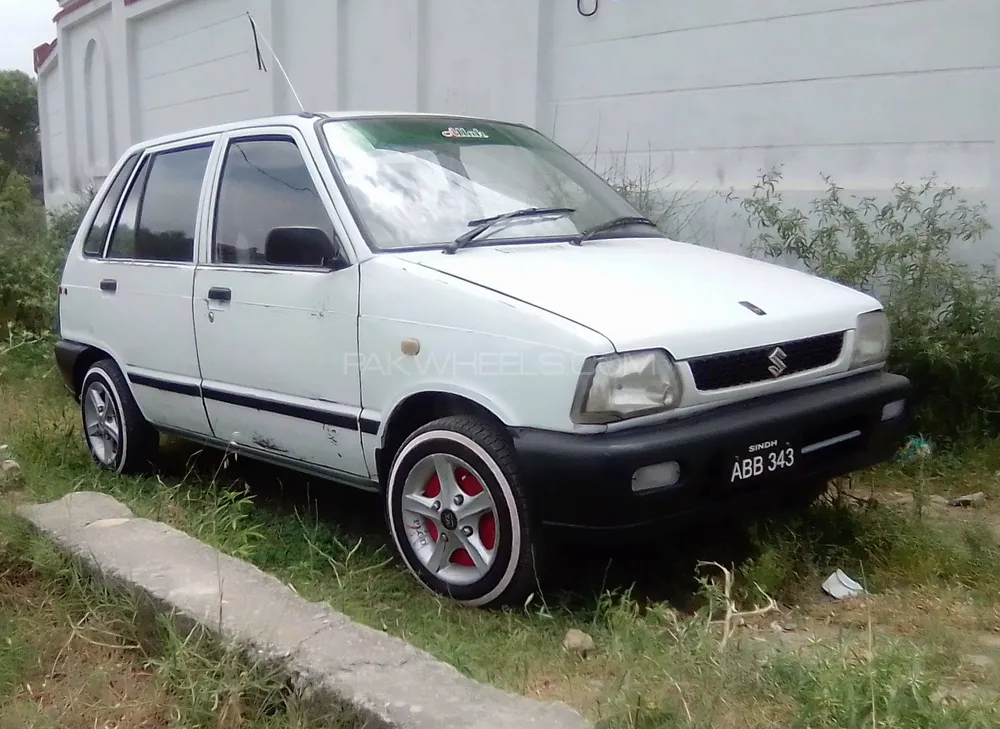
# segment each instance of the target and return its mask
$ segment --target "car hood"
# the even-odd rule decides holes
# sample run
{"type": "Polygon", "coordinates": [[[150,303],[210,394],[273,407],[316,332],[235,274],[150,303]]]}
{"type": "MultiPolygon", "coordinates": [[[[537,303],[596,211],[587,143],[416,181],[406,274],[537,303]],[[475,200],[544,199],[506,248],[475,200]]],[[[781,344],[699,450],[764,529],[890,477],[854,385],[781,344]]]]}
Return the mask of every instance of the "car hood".
{"type": "Polygon", "coordinates": [[[399,253],[401,258],[471,282],[548,311],[601,333],[620,351],[663,346],[677,359],[759,346],[855,328],[857,314],[880,307],[872,297],[824,279],[776,265],[696,245],[651,238],[634,239],[589,241],[580,246],[563,243],[468,247],[451,256],[439,250],[399,253]]]}

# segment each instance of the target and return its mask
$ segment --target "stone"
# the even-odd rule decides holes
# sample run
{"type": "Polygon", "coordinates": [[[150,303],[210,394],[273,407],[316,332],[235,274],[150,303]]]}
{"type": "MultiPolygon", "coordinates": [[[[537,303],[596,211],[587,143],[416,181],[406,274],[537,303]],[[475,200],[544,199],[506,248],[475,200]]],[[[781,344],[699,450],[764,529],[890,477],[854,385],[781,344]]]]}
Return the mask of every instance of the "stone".
{"type": "Polygon", "coordinates": [[[349,707],[369,725],[394,729],[590,729],[591,725],[565,704],[531,699],[472,681],[452,667],[400,639],[355,622],[326,605],[307,602],[291,588],[252,565],[229,556],[165,524],[136,517],[128,508],[103,494],[80,492],[51,503],[21,507],[17,512],[39,532],[105,582],[138,595],[185,630],[199,625],[218,635],[226,645],[257,656],[284,671],[292,686],[314,701],[333,707],[349,707]]]}
{"type": "Polygon", "coordinates": [[[938,494],[933,494],[928,499],[929,503],[939,506],[947,506],[951,504],[948,499],[938,494]]]}
{"type": "Polygon", "coordinates": [[[14,460],[8,459],[0,463],[0,491],[22,484],[22,473],[20,465],[14,460]]]}
{"type": "Polygon", "coordinates": [[[949,501],[949,506],[972,508],[981,508],[985,506],[986,502],[986,498],[984,492],[978,492],[976,493],[956,498],[949,501]]]}
{"type": "Polygon", "coordinates": [[[569,630],[566,634],[563,643],[564,650],[584,656],[595,650],[595,643],[592,637],[588,634],[580,630],[574,628],[569,630]]]}

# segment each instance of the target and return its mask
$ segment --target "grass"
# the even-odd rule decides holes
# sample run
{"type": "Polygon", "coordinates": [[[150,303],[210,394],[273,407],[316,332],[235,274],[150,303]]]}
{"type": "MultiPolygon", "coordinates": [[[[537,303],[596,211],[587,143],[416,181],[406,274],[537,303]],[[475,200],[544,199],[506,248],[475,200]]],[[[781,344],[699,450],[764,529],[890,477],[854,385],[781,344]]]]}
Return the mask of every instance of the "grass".
{"type": "MultiPolygon", "coordinates": [[[[666,537],[657,550],[580,553],[559,562],[554,578],[522,610],[488,611],[461,609],[419,587],[394,558],[385,538],[376,498],[179,442],[166,442],[158,474],[147,478],[113,478],[97,472],[83,449],[76,406],[62,387],[46,342],[28,342],[0,356],[0,439],[25,470],[25,498],[45,501],[82,488],[111,493],[141,515],[160,519],[278,576],[310,599],[321,600],[361,622],[407,639],[475,679],[538,698],[566,701],[604,729],[657,729],[669,727],[969,727],[997,725],[1000,684],[991,637],[999,631],[1000,550],[990,508],[969,513],[919,505],[930,495],[984,490],[991,502],[1000,498],[1000,447],[993,446],[966,458],[933,458],[868,474],[840,486],[844,494],[797,518],[751,526],[726,524],[699,536],[666,537]],[[836,566],[863,580],[874,595],[844,604],[825,601],[818,591],[822,579],[836,566]],[[729,599],[744,609],[764,600],[758,588],[780,600],[779,610],[730,620],[728,640],[718,622],[729,599]],[[584,659],[561,649],[567,629],[579,628],[593,636],[598,649],[584,659]],[[904,489],[917,495],[914,503],[896,507],[866,499],[904,489]],[[716,568],[698,565],[705,560],[733,566],[735,583],[727,597],[716,568]]],[[[239,693],[246,726],[299,725],[293,701],[274,709],[272,696],[286,698],[270,678],[257,676],[161,630],[156,649],[118,649],[94,656],[95,668],[127,676],[149,707],[180,700],[186,719],[168,718],[174,726],[224,726],[226,698],[239,693]]],[[[101,593],[98,607],[78,597],[96,589],[64,570],[33,566],[25,593],[0,604],[19,658],[0,653],[0,686],[17,686],[13,704],[0,698],[0,722],[35,704],[29,691],[51,680],[51,647],[69,639],[81,619],[98,622],[88,636],[100,642],[140,644],[120,599],[101,593]],[[44,603],[52,616],[31,606],[44,603]]],[[[77,684],[50,690],[64,702],[80,688],[77,684]]],[[[111,701],[112,696],[84,693],[88,705],[111,701]]]]}
{"type": "Polygon", "coordinates": [[[156,617],[140,602],[87,579],[71,564],[34,536],[12,513],[13,499],[0,500],[0,729],[91,729],[95,726],[154,729],[169,727],[225,729],[360,729],[361,724],[338,716],[324,716],[296,696],[277,674],[215,644],[209,636],[198,633],[180,634],[170,622],[156,617]]]}

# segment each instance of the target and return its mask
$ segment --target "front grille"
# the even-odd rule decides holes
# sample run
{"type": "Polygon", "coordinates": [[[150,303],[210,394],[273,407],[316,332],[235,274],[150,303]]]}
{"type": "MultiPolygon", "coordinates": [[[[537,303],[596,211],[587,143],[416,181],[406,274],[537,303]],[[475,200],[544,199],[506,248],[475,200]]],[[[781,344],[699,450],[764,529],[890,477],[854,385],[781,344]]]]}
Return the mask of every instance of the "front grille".
{"type": "Polygon", "coordinates": [[[751,349],[736,351],[693,359],[688,362],[692,372],[696,388],[701,391],[716,390],[771,380],[829,365],[837,360],[843,347],[844,333],[840,332],[751,349]],[[772,357],[779,348],[784,354],[783,362],[784,366],[776,376],[771,369],[778,371],[782,365],[776,364],[772,357]]]}

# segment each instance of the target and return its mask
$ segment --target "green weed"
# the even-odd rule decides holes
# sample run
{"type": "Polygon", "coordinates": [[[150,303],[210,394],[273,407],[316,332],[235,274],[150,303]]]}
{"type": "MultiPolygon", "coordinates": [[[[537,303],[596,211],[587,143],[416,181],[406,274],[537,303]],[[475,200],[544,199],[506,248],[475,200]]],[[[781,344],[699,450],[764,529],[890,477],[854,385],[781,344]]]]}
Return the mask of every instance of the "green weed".
{"type": "Polygon", "coordinates": [[[984,204],[968,204],[953,186],[940,186],[933,177],[917,185],[899,183],[888,200],[844,195],[844,190],[827,176],[827,191],[805,210],[786,204],[780,191],[781,169],[764,171],[749,197],[738,199],[756,233],[750,253],[791,265],[877,296],[884,304],[894,329],[889,368],[908,377],[915,387],[917,429],[944,442],[975,441],[1000,434],[1000,287],[993,264],[976,268],[955,259],[955,245],[978,242],[989,228],[984,204]]]}

